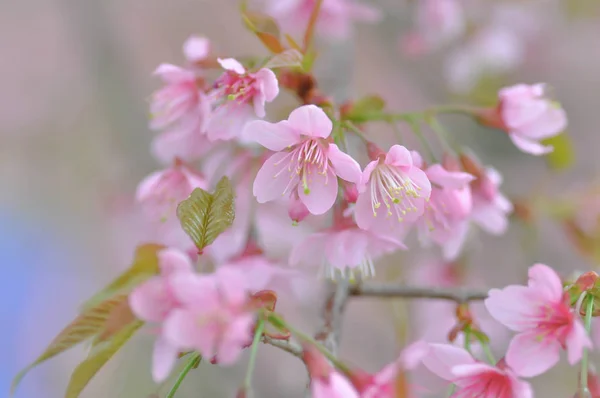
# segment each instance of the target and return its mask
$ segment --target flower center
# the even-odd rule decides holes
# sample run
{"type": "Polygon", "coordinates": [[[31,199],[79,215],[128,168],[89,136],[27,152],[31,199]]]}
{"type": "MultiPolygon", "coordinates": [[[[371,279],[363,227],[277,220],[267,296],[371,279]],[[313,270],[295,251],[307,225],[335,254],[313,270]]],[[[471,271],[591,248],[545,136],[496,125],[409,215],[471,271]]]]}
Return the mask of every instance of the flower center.
{"type": "Polygon", "coordinates": [[[376,167],[371,176],[370,183],[372,207],[374,217],[377,217],[382,202],[385,206],[386,212],[386,216],[391,216],[395,214],[399,222],[403,221],[406,214],[410,212],[417,211],[414,200],[421,197],[419,192],[422,188],[415,183],[404,173],[399,169],[395,167],[391,167],[385,164],[381,164],[376,167]]]}
{"type": "Polygon", "coordinates": [[[322,144],[316,139],[308,139],[298,145],[283,158],[274,165],[276,166],[284,162],[288,162],[288,167],[282,169],[273,177],[277,177],[286,170],[290,173],[290,182],[284,191],[284,195],[295,186],[294,182],[297,181],[294,177],[298,177],[306,195],[310,193],[310,184],[312,181],[312,176],[316,173],[325,176],[325,184],[327,184],[327,173],[329,165],[325,151],[322,144]]]}
{"type": "Polygon", "coordinates": [[[256,79],[248,74],[241,75],[231,72],[226,72],[222,77],[217,80],[216,85],[217,92],[218,92],[217,99],[223,102],[228,101],[234,101],[240,104],[245,104],[250,102],[256,93],[255,82],[256,84],[256,79]]]}

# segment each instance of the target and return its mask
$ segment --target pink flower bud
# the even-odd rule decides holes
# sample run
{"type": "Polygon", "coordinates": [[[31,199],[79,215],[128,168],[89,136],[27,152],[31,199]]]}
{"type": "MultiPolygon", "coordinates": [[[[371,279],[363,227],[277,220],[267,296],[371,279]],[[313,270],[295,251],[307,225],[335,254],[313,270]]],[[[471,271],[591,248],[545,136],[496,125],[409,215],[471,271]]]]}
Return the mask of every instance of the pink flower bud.
{"type": "Polygon", "coordinates": [[[290,218],[294,223],[298,223],[304,220],[310,213],[306,206],[300,199],[296,191],[294,191],[290,196],[290,200],[288,206],[288,214],[290,218]]]}

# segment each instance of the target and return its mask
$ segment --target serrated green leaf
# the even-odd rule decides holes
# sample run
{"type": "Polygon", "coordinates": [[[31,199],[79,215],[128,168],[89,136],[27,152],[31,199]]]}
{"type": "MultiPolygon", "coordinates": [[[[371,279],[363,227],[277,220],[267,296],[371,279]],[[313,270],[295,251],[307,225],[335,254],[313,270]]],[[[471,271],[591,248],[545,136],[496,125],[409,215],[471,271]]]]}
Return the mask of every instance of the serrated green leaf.
{"type": "MultiPolygon", "coordinates": [[[[127,295],[119,295],[100,303],[96,306],[89,309],[80,315],[61,331],[48,346],[46,350],[30,365],[17,374],[13,380],[11,388],[11,395],[14,393],[18,385],[28,371],[38,365],[100,333],[107,334],[112,333],[106,330],[107,322],[111,317],[115,309],[127,302],[127,295]]],[[[113,334],[117,326],[113,321],[111,328],[113,334]]]]}
{"type": "Polygon", "coordinates": [[[553,137],[543,140],[542,144],[549,145],[554,147],[554,151],[546,155],[545,158],[549,168],[555,171],[563,170],[570,167],[573,163],[575,159],[575,156],[572,142],[568,134],[564,133],[553,137]]]}
{"type": "Polygon", "coordinates": [[[91,307],[115,294],[128,293],[136,286],[144,281],[160,272],[157,253],[165,247],[164,245],[150,243],[138,246],[135,252],[133,263],[128,269],[107,286],[81,306],[84,310],[91,307]]]}
{"type": "Polygon", "coordinates": [[[112,339],[101,349],[94,352],[75,369],[69,382],[65,396],[65,398],[77,398],[83,390],[97,373],[133,335],[143,324],[143,322],[136,320],[122,329],[121,331],[114,335],[112,339]]]}
{"type": "Polygon", "coordinates": [[[234,192],[228,177],[223,177],[218,183],[214,193],[212,194],[200,188],[196,188],[192,193],[189,198],[180,203],[177,208],[177,215],[185,232],[190,236],[200,252],[210,244],[224,231],[232,225],[235,216],[234,207],[234,192]]]}
{"type": "Polygon", "coordinates": [[[303,55],[297,50],[293,49],[289,49],[282,52],[273,56],[263,67],[272,69],[276,68],[287,67],[301,67],[302,65],[303,55]]]}

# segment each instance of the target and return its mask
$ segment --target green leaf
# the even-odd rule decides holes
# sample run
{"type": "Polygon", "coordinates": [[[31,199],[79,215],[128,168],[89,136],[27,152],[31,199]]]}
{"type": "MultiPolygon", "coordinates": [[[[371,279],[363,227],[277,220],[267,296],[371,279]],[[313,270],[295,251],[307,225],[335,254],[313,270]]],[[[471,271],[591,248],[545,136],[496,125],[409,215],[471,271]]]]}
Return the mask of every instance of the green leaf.
{"type": "Polygon", "coordinates": [[[179,204],[177,210],[177,215],[185,232],[190,236],[200,252],[210,244],[224,231],[232,225],[235,216],[234,207],[234,192],[228,177],[223,177],[217,185],[213,194],[197,187],[192,193],[189,198],[179,204]]]}
{"type": "Polygon", "coordinates": [[[280,41],[280,30],[275,20],[268,15],[255,12],[244,11],[242,14],[242,18],[247,28],[257,35],[257,36],[269,50],[276,54],[285,51],[285,48],[280,41]]]}
{"type": "Polygon", "coordinates": [[[144,323],[136,320],[128,325],[119,332],[102,348],[92,353],[87,359],[77,366],[72,375],[64,398],[77,398],[90,381],[97,373],[132,336],[144,323]]]}
{"type": "MultiPolygon", "coordinates": [[[[89,309],[75,319],[57,335],[44,352],[30,365],[17,374],[13,380],[11,388],[11,395],[15,393],[16,388],[27,372],[36,366],[86,340],[100,333],[110,333],[110,331],[106,331],[107,322],[116,309],[123,305],[123,302],[127,300],[127,296],[123,295],[119,295],[100,303],[96,306],[89,309]]],[[[114,322],[110,329],[115,330],[114,322]]]]}
{"type": "Polygon", "coordinates": [[[294,49],[290,49],[273,56],[263,67],[272,69],[276,68],[287,67],[302,67],[303,56],[300,52],[294,49]]]}
{"type": "Polygon", "coordinates": [[[575,159],[575,156],[572,142],[568,134],[564,133],[545,140],[541,143],[545,145],[550,145],[554,147],[554,151],[545,156],[549,168],[555,171],[563,170],[569,168],[573,163],[575,159]]]}
{"type": "Polygon", "coordinates": [[[144,244],[136,248],[133,263],[128,269],[102,290],[82,305],[84,310],[91,307],[115,294],[128,293],[135,287],[147,279],[159,273],[158,257],[157,253],[165,247],[159,244],[144,244]]]}
{"type": "Polygon", "coordinates": [[[364,97],[351,104],[353,105],[350,108],[343,117],[354,122],[361,123],[367,120],[369,115],[381,113],[385,106],[385,101],[381,97],[376,95],[364,97]]]}

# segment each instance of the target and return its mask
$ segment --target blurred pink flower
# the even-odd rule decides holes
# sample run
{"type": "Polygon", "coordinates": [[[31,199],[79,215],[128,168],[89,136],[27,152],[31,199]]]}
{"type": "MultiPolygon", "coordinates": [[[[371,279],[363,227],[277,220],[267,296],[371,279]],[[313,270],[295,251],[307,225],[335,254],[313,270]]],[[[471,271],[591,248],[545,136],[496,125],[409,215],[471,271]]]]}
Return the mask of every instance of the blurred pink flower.
{"type": "Polygon", "coordinates": [[[348,379],[332,367],[327,360],[317,349],[307,344],[303,350],[303,358],[310,377],[311,396],[315,398],[359,398],[359,395],[348,379]]]}
{"type": "Polygon", "coordinates": [[[430,344],[429,351],[422,361],[427,368],[438,376],[456,386],[455,392],[452,396],[458,398],[533,398],[533,392],[529,383],[519,380],[515,372],[508,367],[501,365],[493,366],[476,361],[466,350],[454,346],[443,344],[430,344]]]}
{"type": "Polygon", "coordinates": [[[460,0],[421,0],[416,3],[417,9],[416,26],[414,30],[402,39],[401,48],[406,52],[413,55],[419,55],[425,52],[433,51],[461,35],[465,30],[466,24],[464,12],[460,0]]]}
{"type": "Polygon", "coordinates": [[[140,203],[151,220],[159,220],[163,222],[167,222],[175,217],[176,213],[176,208],[179,203],[188,197],[195,188],[200,188],[207,189],[207,183],[203,176],[198,173],[187,166],[182,162],[176,161],[170,168],[152,173],[139,183],[136,193],[136,200],[140,203]]]}
{"type": "Polygon", "coordinates": [[[165,84],[163,88],[154,93],[152,97],[151,109],[152,119],[150,127],[155,130],[161,130],[166,129],[198,134],[204,133],[210,112],[210,103],[199,85],[195,72],[170,64],[161,64],[154,73],[160,77],[165,84]]]}
{"type": "Polygon", "coordinates": [[[208,38],[200,36],[192,35],[184,42],[183,47],[183,52],[187,60],[191,63],[195,63],[206,59],[210,53],[211,47],[210,41],[208,38]]]}
{"type": "MultiPolygon", "coordinates": [[[[181,305],[175,295],[172,282],[175,275],[184,275],[184,277],[193,277],[193,266],[188,256],[178,250],[170,248],[158,251],[158,262],[162,274],[143,283],[134,289],[129,297],[129,304],[136,317],[147,322],[159,323],[164,321],[174,309],[181,305]]],[[[176,361],[179,351],[178,346],[169,343],[162,334],[157,339],[154,346],[152,372],[153,378],[157,383],[166,379],[176,361]]]]}
{"type": "Polygon", "coordinates": [[[559,361],[561,346],[567,350],[569,363],[572,365],[579,361],[585,348],[590,348],[592,344],[579,317],[570,308],[568,293],[564,292],[561,280],[554,270],[544,264],[536,264],[529,269],[529,279],[528,286],[511,285],[501,290],[497,289],[490,290],[489,296],[484,302],[490,314],[503,324],[518,333],[511,341],[506,356],[506,363],[519,374],[528,378],[544,373],[559,361]]]}
{"type": "Polygon", "coordinates": [[[483,170],[481,175],[471,184],[471,188],[473,204],[473,209],[471,213],[471,218],[473,222],[490,234],[499,235],[505,233],[508,227],[508,215],[512,212],[513,208],[512,203],[498,190],[499,186],[502,182],[502,177],[498,171],[492,168],[488,168],[483,170]]]}
{"type": "Polygon", "coordinates": [[[449,171],[439,164],[433,164],[425,172],[432,185],[430,200],[426,203],[423,216],[417,222],[420,240],[424,245],[433,242],[444,248],[445,259],[454,260],[460,253],[467,231],[467,221],[472,209],[472,198],[469,184],[475,177],[469,173],[454,171],[449,171]]]}
{"type": "Polygon", "coordinates": [[[173,292],[182,305],[171,312],[164,324],[164,335],[169,342],[185,350],[196,350],[206,358],[214,358],[218,364],[230,365],[236,362],[243,348],[252,341],[252,329],[256,318],[249,305],[249,298],[247,286],[244,274],[233,268],[219,268],[214,274],[206,275],[196,275],[174,276],[172,282],[173,292]]]}
{"type": "Polygon", "coordinates": [[[226,70],[216,81],[213,89],[208,93],[215,107],[207,126],[207,134],[210,141],[221,140],[229,140],[240,137],[246,123],[256,118],[265,118],[265,103],[273,101],[277,96],[279,92],[278,82],[275,74],[269,69],[264,68],[254,73],[249,72],[236,60],[232,58],[218,59],[219,64],[226,70]]]}
{"type": "Polygon", "coordinates": [[[406,228],[405,223],[411,223],[415,221],[423,214],[426,202],[429,198],[431,193],[431,184],[424,171],[413,164],[413,155],[403,146],[394,144],[386,154],[378,154],[376,159],[369,163],[364,169],[359,190],[359,195],[355,208],[355,214],[357,225],[363,229],[386,234],[393,233],[406,228]]]}
{"type": "Polygon", "coordinates": [[[360,166],[353,158],[339,150],[338,146],[327,141],[332,131],[332,122],[322,109],[314,105],[304,105],[292,111],[287,120],[276,123],[271,123],[264,121],[254,121],[248,124],[244,133],[248,139],[254,141],[271,150],[276,152],[267,159],[259,171],[254,182],[253,192],[259,203],[269,202],[296,190],[300,199],[312,214],[323,214],[329,210],[335,202],[338,192],[338,177],[353,183],[358,183],[360,179],[360,166]]]}
{"type": "Polygon", "coordinates": [[[164,132],[155,137],[151,144],[151,153],[158,161],[165,165],[173,163],[176,159],[180,159],[186,162],[193,162],[199,159],[213,148],[214,144],[207,139],[206,135],[200,133],[200,130],[171,129],[164,132]]]}
{"type": "Polygon", "coordinates": [[[334,279],[338,276],[354,278],[356,272],[365,277],[371,277],[375,275],[374,263],[378,258],[384,255],[406,247],[399,239],[389,236],[378,235],[374,232],[358,228],[351,218],[335,217],[334,225],[330,228],[310,235],[295,246],[291,251],[289,261],[292,266],[301,264],[307,266],[320,266],[320,273],[325,276],[334,279]]]}
{"type": "MultiPolygon", "coordinates": [[[[352,25],[355,21],[360,22],[374,23],[380,20],[382,15],[379,10],[371,6],[359,3],[354,0],[324,0],[317,20],[316,29],[321,36],[337,40],[343,39],[347,39],[352,30],[352,25]]],[[[266,12],[278,20],[280,26],[284,27],[292,33],[297,34],[304,31],[307,27],[310,16],[316,4],[316,0],[269,0],[266,6],[266,12]]]]}
{"type": "Polygon", "coordinates": [[[567,124],[566,114],[559,104],[552,102],[544,96],[544,84],[529,85],[520,84],[500,90],[499,95],[500,102],[498,108],[503,126],[507,131],[510,138],[517,147],[524,152],[539,155],[549,153],[554,149],[550,146],[545,146],[539,143],[539,140],[554,136],[562,132],[567,124]]]}

